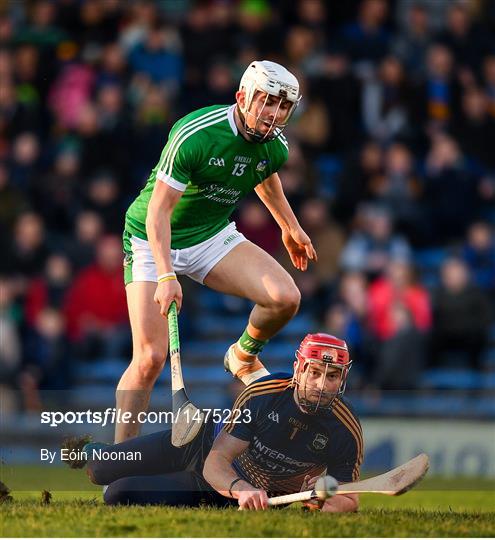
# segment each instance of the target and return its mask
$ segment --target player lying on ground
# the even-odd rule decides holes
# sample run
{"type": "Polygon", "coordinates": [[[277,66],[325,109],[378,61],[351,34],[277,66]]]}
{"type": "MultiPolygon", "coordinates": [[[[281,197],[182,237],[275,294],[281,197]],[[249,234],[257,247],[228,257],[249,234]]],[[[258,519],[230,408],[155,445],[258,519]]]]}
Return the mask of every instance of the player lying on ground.
{"type": "MultiPolygon", "coordinates": [[[[310,259],[316,260],[316,254],[310,239],[300,226],[284,194],[278,172],[288,157],[288,144],[282,132],[300,99],[298,80],[281,65],[267,61],[250,63],[242,78],[235,104],[223,106],[215,105],[188,114],[174,125],[157,166],[152,171],[146,185],[126,213],[124,237],[124,273],[133,341],[133,358],[117,387],[117,408],[134,414],[147,409],[150,393],[164,365],[167,354],[167,313],[173,300],[181,307],[182,291],[175,274],[182,274],[217,291],[249,299],[255,304],[243,335],[226,353],[225,367],[246,384],[269,373],[257,357],[264,346],[296,313],[299,306],[300,294],[291,276],[269,255],[240,234],[229,218],[241,199],[254,190],[281,228],[283,242],[295,267],[304,272],[310,259]]],[[[116,425],[115,441],[120,442],[139,434],[139,422],[116,425]]]]}
{"type": "MultiPolygon", "coordinates": [[[[363,456],[363,437],[359,421],[342,397],[351,363],[346,342],[327,334],[308,334],[297,349],[293,374],[274,374],[266,376],[248,386],[237,398],[232,410],[240,410],[239,423],[221,424],[207,421],[194,441],[179,449],[172,446],[170,430],[136,438],[104,448],[111,451],[142,452],[142,461],[89,461],[87,470],[92,482],[107,486],[104,496],[106,504],[159,504],[196,506],[203,503],[219,506],[235,504],[244,509],[267,509],[267,497],[312,489],[318,477],[328,473],[342,483],[358,480],[363,456]]],[[[358,510],[358,495],[337,495],[323,503],[312,501],[309,505],[330,512],[345,512],[358,510]]]]}

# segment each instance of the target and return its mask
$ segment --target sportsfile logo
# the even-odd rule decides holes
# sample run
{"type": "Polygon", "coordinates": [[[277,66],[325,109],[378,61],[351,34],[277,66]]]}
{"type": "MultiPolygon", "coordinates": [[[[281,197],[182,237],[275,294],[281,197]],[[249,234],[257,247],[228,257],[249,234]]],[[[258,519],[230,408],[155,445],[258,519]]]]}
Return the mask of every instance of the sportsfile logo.
{"type": "Polygon", "coordinates": [[[117,423],[130,424],[172,424],[182,422],[193,422],[200,421],[200,415],[204,415],[204,422],[209,421],[214,423],[233,424],[249,423],[252,421],[250,409],[197,409],[193,415],[187,408],[183,410],[179,408],[177,412],[169,411],[141,411],[134,417],[131,412],[109,407],[103,411],[93,411],[89,410],[83,411],[42,411],[40,415],[40,422],[55,428],[63,424],[95,424],[103,427],[117,423]]]}

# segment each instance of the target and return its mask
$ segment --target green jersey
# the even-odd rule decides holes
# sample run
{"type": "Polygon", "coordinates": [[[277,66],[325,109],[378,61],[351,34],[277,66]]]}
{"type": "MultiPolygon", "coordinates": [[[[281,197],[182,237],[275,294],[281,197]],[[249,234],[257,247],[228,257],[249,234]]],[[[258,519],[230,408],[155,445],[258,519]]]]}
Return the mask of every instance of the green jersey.
{"type": "Polygon", "coordinates": [[[156,181],[162,181],[184,193],[171,215],[171,248],[176,249],[188,248],[211,238],[229,223],[229,218],[239,201],[268,177],[279,170],[288,158],[288,142],[282,134],[275,139],[263,144],[247,142],[238,132],[234,119],[235,105],[207,107],[191,113],[176,122],[171,131],[158,163],[149,176],[147,183],[126,213],[125,227],[129,233],[143,239],[147,239],[145,223],[149,201],[156,181]]]}

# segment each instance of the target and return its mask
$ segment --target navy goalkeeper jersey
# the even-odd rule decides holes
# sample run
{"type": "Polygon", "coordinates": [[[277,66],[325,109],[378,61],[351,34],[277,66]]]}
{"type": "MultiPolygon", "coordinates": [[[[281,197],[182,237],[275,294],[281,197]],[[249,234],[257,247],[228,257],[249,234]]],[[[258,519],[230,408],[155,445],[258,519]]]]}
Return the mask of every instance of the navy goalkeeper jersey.
{"type": "Polygon", "coordinates": [[[358,480],[363,456],[363,438],[360,422],[347,402],[341,399],[334,400],[332,411],[324,411],[314,415],[304,414],[294,401],[294,387],[291,383],[292,375],[281,373],[264,377],[248,386],[238,397],[232,409],[250,411],[239,416],[240,423],[229,423],[224,426],[225,431],[236,438],[250,442],[247,450],[234,461],[233,465],[238,474],[257,488],[267,490],[271,495],[289,493],[300,490],[304,477],[308,474],[312,477],[326,473],[336,478],[340,483],[358,480]],[[251,422],[245,421],[250,416],[251,422]]]}

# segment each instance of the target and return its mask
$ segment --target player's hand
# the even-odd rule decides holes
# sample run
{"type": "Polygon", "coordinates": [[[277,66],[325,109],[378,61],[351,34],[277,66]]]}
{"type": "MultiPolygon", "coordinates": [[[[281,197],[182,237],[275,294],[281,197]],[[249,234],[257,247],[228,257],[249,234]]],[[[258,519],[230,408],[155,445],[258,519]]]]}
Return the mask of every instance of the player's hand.
{"type": "Polygon", "coordinates": [[[284,230],[282,233],[282,241],[290,256],[292,264],[299,270],[304,271],[307,269],[309,259],[317,262],[317,254],[309,237],[299,225],[297,228],[290,230],[284,230]]]}
{"type": "Polygon", "coordinates": [[[266,491],[253,488],[254,489],[246,491],[244,490],[239,492],[238,502],[240,510],[262,510],[268,508],[268,497],[266,491]]]}
{"type": "MultiPolygon", "coordinates": [[[[306,475],[300,490],[302,492],[314,489],[316,482],[320,476],[311,477],[308,475],[306,475]]],[[[311,511],[321,510],[323,506],[324,502],[316,498],[304,502],[303,505],[306,508],[311,511]]]]}
{"type": "Polygon", "coordinates": [[[166,281],[157,284],[157,286],[154,297],[154,301],[160,306],[160,313],[163,317],[167,318],[170,305],[175,300],[177,307],[177,311],[179,312],[181,307],[183,294],[181,286],[177,279],[166,281]]]}

